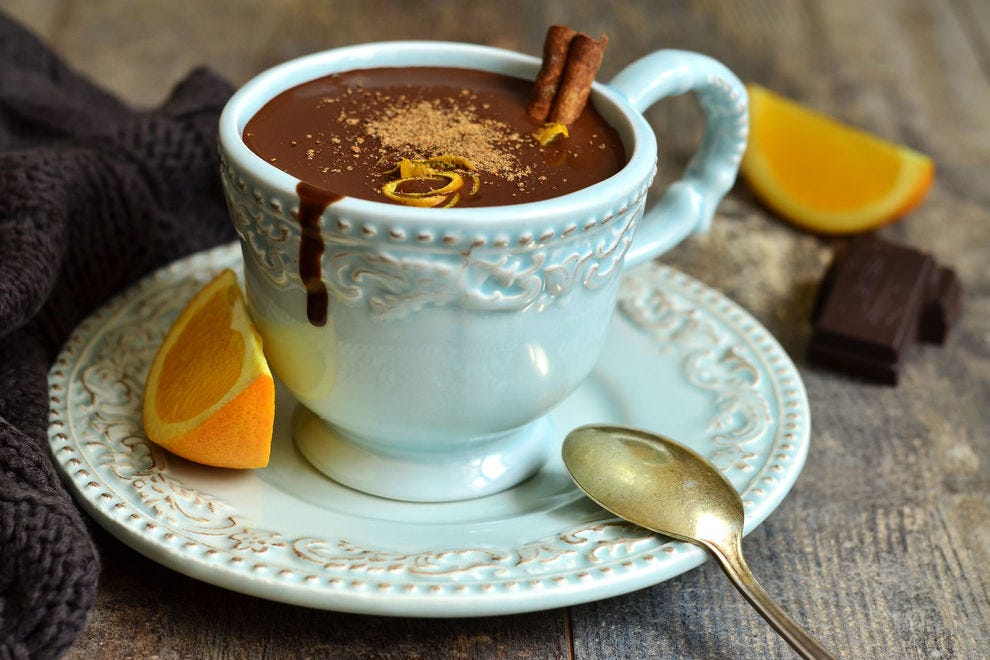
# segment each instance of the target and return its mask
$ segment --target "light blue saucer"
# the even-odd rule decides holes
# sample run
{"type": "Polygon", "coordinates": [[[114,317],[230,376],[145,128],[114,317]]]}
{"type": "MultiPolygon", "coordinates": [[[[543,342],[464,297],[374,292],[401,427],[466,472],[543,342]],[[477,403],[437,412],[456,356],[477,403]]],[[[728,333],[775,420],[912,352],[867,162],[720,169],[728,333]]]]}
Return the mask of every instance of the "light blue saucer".
{"type": "Polygon", "coordinates": [[[667,580],[702,563],[707,558],[699,548],[663,538],[615,519],[582,496],[566,475],[557,447],[568,430],[586,423],[609,422],[646,428],[680,440],[712,460],[742,493],[750,532],[777,507],[800,474],[809,445],[810,423],[806,393],[794,365],[769,333],[738,305],[693,279],[662,265],[646,265],[627,274],[603,358],[591,377],[550,415],[557,433],[549,462],[531,479],[508,491],[471,501],[423,504],[380,499],[340,486],[313,469],[294,447],[290,429],[297,404],[280,388],[271,465],[267,469],[241,472],[200,466],[167,454],[146,439],[140,422],[143,382],[157,347],[188,298],[223,267],[240,270],[240,253],[232,244],[186,258],[154,274],[107,304],[77,328],[50,372],[50,444],[58,469],[83,508],[115,536],[155,561],[203,581],[264,598],[317,608],[384,615],[455,617],[513,613],[564,606],[622,594],[667,580]]]}

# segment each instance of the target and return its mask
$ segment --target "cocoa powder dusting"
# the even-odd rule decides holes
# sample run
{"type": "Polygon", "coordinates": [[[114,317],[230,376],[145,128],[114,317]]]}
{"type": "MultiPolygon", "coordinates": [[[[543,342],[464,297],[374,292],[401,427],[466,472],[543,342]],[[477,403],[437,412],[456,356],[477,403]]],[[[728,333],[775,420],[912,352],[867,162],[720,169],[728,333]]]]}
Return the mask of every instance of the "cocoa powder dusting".
{"type": "Polygon", "coordinates": [[[451,99],[429,101],[424,99],[409,106],[398,104],[385,108],[379,116],[368,121],[366,125],[367,133],[381,141],[384,147],[408,154],[409,158],[422,159],[444,154],[452,154],[464,157],[478,169],[504,177],[510,181],[531,174],[531,167],[522,165],[514,152],[526,139],[508,125],[493,119],[482,119],[469,109],[462,109],[455,106],[451,99]]]}

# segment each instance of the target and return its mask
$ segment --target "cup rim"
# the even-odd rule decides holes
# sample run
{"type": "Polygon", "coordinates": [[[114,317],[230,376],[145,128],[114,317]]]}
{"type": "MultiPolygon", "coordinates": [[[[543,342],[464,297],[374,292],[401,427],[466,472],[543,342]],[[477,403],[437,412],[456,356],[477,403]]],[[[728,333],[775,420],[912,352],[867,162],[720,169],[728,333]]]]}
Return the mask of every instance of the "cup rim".
{"type": "MultiPolygon", "coordinates": [[[[458,66],[492,71],[533,79],[541,63],[537,57],[497,47],[450,41],[404,40],[365,43],[329,49],[294,58],[259,73],[235,91],[223,108],[219,121],[219,143],[222,155],[236,166],[241,174],[288,197],[295,197],[298,178],[268,163],[248,148],[241,136],[247,121],[266,103],[282,91],[336,71],[393,66],[458,66]],[[476,58],[466,64],[451,56],[455,55],[476,58]],[[389,62],[400,55],[403,59],[389,62]]],[[[463,208],[419,208],[345,196],[329,207],[333,212],[393,223],[428,223],[442,225],[457,225],[467,221],[476,226],[488,220],[502,227],[528,223],[554,216],[582,213],[602,205],[604,200],[640,194],[649,183],[657,163],[656,137],[651,126],[623,95],[608,85],[594,81],[590,100],[620,134],[627,151],[627,163],[610,177],[574,192],[542,200],[512,204],[463,208]]]]}

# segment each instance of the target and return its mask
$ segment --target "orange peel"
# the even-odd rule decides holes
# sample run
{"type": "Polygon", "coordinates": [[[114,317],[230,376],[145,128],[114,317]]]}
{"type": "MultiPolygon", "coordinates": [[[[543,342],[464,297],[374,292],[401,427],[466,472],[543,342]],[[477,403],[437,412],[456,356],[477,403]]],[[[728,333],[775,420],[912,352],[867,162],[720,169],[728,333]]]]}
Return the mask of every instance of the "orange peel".
{"type": "Polygon", "coordinates": [[[545,146],[559,137],[568,138],[569,134],[568,128],[565,124],[558,122],[549,122],[535,132],[533,136],[541,146],[545,146]]]}
{"type": "Polygon", "coordinates": [[[455,155],[444,154],[425,159],[415,159],[403,158],[391,169],[384,173],[388,175],[398,175],[398,177],[387,182],[381,188],[383,194],[390,199],[406,205],[420,207],[450,207],[456,205],[461,199],[459,192],[464,186],[466,176],[472,183],[467,193],[470,196],[476,194],[480,188],[480,180],[472,163],[466,158],[455,155]],[[402,190],[402,186],[414,182],[434,182],[447,182],[442,185],[420,192],[411,192],[402,190]]]}
{"type": "Polygon", "coordinates": [[[463,178],[455,172],[437,172],[426,174],[419,174],[392,180],[383,185],[382,192],[386,197],[407,205],[425,207],[435,207],[446,201],[448,196],[463,187],[463,178]],[[423,192],[411,192],[399,190],[401,185],[416,181],[421,182],[438,181],[447,180],[446,184],[438,188],[432,188],[423,192]]]}

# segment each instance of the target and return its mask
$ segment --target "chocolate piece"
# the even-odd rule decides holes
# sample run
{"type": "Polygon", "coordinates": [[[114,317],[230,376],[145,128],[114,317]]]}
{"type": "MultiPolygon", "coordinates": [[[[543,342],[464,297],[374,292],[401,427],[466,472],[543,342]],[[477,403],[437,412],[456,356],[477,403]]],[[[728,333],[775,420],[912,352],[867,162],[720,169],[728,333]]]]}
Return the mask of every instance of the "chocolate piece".
{"type": "Polygon", "coordinates": [[[814,315],[815,328],[810,342],[808,356],[814,362],[839,368],[872,380],[890,384],[897,384],[901,358],[916,337],[942,342],[958,314],[958,282],[950,269],[939,269],[930,255],[914,249],[900,246],[871,237],[858,237],[851,242],[844,254],[838,255],[826,275],[814,315]]]}
{"type": "Polygon", "coordinates": [[[938,344],[944,344],[961,311],[961,286],[955,273],[952,269],[945,267],[940,267],[936,272],[930,283],[927,296],[920,320],[918,337],[920,341],[938,344]]]}

